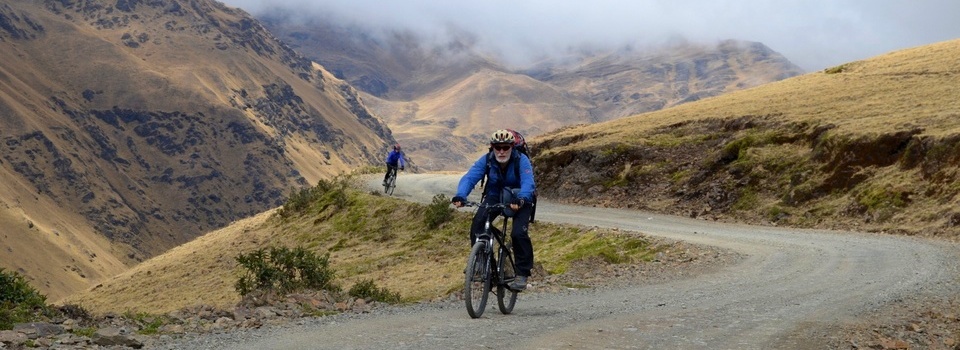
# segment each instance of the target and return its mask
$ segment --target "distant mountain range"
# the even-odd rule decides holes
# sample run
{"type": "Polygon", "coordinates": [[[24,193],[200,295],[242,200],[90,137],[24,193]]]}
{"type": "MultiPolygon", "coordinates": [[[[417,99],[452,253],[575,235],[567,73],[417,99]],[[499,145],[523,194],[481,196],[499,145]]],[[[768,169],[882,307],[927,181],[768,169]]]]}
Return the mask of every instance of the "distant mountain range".
{"type": "Polygon", "coordinates": [[[563,57],[546,58],[527,67],[509,67],[494,56],[474,47],[475,38],[468,34],[456,36],[441,44],[430,44],[412,32],[401,28],[391,31],[379,31],[357,25],[341,25],[329,20],[292,20],[293,15],[282,9],[256,15],[267,28],[298,51],[322,65],[363,92],[365,104],[386,121],[408,153],[422,168],[432,170],[461,170],[483,152],[486,135],[499,128],[514,128],[532,137],[566,125],[599,122],[656,110],[752,87],[802,74],[803,70],[761,43],[730,40],[708,45],[679,41],[663,47],[643,49],[624,47],[615,50],[573,49],[563,57]]]}

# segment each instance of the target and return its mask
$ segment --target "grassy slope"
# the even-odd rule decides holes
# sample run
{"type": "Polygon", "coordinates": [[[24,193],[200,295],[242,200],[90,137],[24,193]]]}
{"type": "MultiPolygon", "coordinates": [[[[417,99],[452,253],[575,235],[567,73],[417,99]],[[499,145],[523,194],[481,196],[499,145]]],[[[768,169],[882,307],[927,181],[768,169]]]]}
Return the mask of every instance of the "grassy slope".
{"type": "Polygon", "coordinates": [[[553,133],[551,139],[582,134],[592,135],[588,140],[568,147],[587,147],[605,143],[642,139],[651,129],[673,124],[713,118],[736,118],[744,116],[776,116],[778,120],[819,124],[835,123],[843,133],[860,134],[883,133],[907,127],[922,127],[925,134],[937,136],[956,134],[960,126],[960,85],[956,84],[956,78],[960,71],[960,61],[954,59],[960,50],[960,39],[894,52],[867,60],[852,62],[836,68],[841,71],[833,74],[817,72],[664,110],[553,133]]]}
{"type": "Polygon", "coordinates": [[[960,237],[956,208],[959,159],[956,155],[960,136],[960,84],[956,83],[960,68],[960,39],[891,53],[818,72],[664,110],[607,122],[562,130],[534,139],[540,184],[546,195],[573,201],[618,204],[693,216],[732,217],[737,220],[805,226],[850,228],[960,237]]]}
{"type": "MultiPolygon", "coordinates": [[[[74,295],[60,302],[80,305],[96,313],[128,311],[162,313],[200,304],[229,308],[241,299],[233,288],[240,271],[234,257],[262,247],[277,246],[302,246],[320,254],[329,252],[331,264],[337,272],[337,282],[347,290],[355,282],[371,279],[379,286],[399,293],[404,300],[413,301],[441,298],[462,288],[462,270],[469,250],[466,231],[473,213],[458,212],[453,220],[434,230],[426,229],[422,219],[427,206],[349,189],[345,191],[348,205],[336,210],[334,191],[330,191],[303,214],[284,218],[271,211],[236,222],[228,227],[215,231],[149,260],[112,279],[84,292],[74,295]]],[[[668,247],[639,236],[627,236],[611,231],[536,223],[531,230],[532,239],[539,243],[535,246],[538,265],[551,274],[563,272],[571,261],[600,256],[609,261],[649,261],[654,254],[668,247]]]]}

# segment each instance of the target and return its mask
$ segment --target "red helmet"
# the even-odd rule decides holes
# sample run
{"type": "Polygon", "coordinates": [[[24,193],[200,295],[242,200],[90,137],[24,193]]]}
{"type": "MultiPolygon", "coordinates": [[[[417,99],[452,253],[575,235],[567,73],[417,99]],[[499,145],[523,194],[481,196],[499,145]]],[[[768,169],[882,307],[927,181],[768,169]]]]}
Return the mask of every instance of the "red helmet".
{"type": "Polygon", "coordinates": [[[514,146],[519,148],[520,147],[524,145],[525,145],[525,141],[522,135],[518,132],[514,130],[510,129],[505,129],[508,131],[514,134],[514,146]]]}
{"type": "Polygon", "coordinates": [[[396,144],[393,146],[394,150],[399,150],[397,151],[401,150],[401,146],[398,144],[396,144]]]}

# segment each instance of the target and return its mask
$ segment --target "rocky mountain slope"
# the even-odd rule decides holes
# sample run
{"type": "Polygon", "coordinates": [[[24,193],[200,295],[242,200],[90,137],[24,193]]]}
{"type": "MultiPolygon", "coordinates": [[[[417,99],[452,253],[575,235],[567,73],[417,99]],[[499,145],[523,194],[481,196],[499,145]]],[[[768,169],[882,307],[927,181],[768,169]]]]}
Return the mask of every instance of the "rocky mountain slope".
{"type": "Polygon", "coordinates": [[[453,29],[447,41],[436,43],[404,29],[375,30],[361,25],[342,25],[331,19],[303,20],[281,10],[256,14],[266,27],[305,55],[317,61],[364,92],[369,106],[390,125],[410,156],[428,170],[459,170],[470,164],[485,148],[486,135],[499,128],[510,127],[532,137],[563,126],[609,120],[668,107],[795,76],[802,73],[801,69],[761,43],[726,41],[716,44],[699,44],[679,41],[663,47],[650,48],[588,49],[573,48],[564,57],[549,57],[528,66],[510,67],[498,56],[477,48],[477,37],[453,29]]]}
{"type": "Polygon", "coordinates": [[[304,186],[343,171],[379,162],[383,149],[395,140],[382,121],[367,110],[354,89],[276,39],[248,14],[210,0],[106,1],[102,0],[12,1],[0,3],[0,189],[1,267],[24,274],[53,300],[120,272],[128,266],[238,219],[280,205],[291,188],[304,186]]]}

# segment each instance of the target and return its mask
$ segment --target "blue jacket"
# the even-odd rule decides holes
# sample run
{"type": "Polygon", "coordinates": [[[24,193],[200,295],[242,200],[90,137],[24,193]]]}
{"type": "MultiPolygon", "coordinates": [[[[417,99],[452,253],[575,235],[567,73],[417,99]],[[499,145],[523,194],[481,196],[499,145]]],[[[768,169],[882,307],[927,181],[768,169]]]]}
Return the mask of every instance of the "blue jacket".
{"type": "Polygon", "coordinates": [[[503,187],[520,188],[518,197],[529,203],[533,197],[536,186],[534,181],[532,165],[528,157],[514,149],[506,168],[501,172],[496,160],[488,153],[477,160],[460,180],[457,191],[457,196],[466,198],[475,186],[483,177],[489,168],[488,179],[486,187],[486,197],[499,201],[503,187]],[[518,165],[520,178],[516,178],[517,171],[515,169],[518,165]],[[487,168],[488,158],[491,163],[487,168]]]}
{"type": "Polygon", "coordinates": [[[397,167],[399,163],[399,167],[405,167],[405,162],[402,151],[392,150],[388,155],[386,159],[386,165],[397,167]]]}

